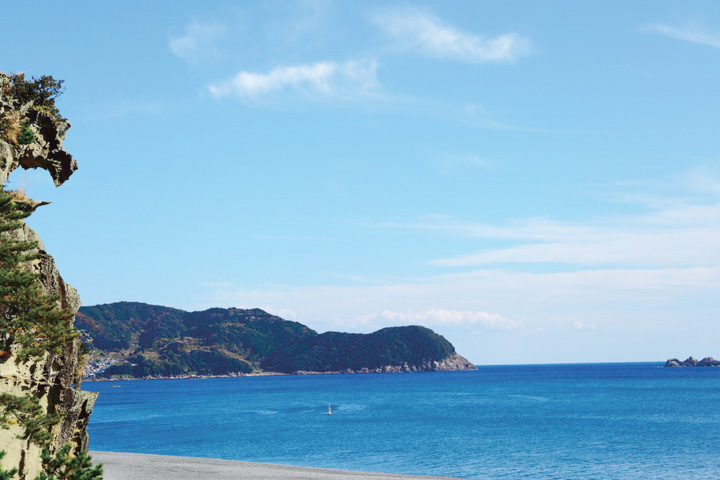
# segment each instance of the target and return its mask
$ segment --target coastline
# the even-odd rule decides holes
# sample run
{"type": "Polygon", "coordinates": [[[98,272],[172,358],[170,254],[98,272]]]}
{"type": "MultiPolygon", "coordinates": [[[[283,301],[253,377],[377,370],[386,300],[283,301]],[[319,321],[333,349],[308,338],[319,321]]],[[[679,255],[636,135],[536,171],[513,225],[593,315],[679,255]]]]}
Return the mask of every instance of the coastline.
{"type": "Polygon", "coordinates": [[[457,477],[422,476],[316,468],[204,458],[128,453],[90,451],[93,463],[103,463],[105,480],[195,480],[199,478],[209,478],[216,480],[346,480],[355,479],[378,480],[457,480],[457,477]]]}
{"type": "Polygon", "coordinates": [[[287,376],[292,374],[273,372],[254,372],[250,373],[225,374],[221,375],[189,375],[167,376],[130,377],[129,376],[109,378],[99,377],[87,377],[83,378],[82,383],[105,382],[116,382],[142,380],[159,380],[182,379],[199,379],[222,378],[250,377],[267,376],[287,376]]]}
{"type": "Polygon", "coordinates": [[[447,369],[427,370],[412,370],[399,367],[395,368],[374,369],[375,370],[364,369],[357,371],[353,370],[333,371],[305,371],[299,370],[291,373],[271,372],[260,372],[214,375],[189,375],[167,376],[129,377],[102,378],[85,377],[81,383],[106,382],[113,382],[137,380],[158,380],[181,379],[199,379],[222,378],[252,377],[269,376],[294,376],[317,375],[347,375],[370,374],[387,374],[422,373],[474,371],[478,368],[471,369],[445,370],[447,369]]]}

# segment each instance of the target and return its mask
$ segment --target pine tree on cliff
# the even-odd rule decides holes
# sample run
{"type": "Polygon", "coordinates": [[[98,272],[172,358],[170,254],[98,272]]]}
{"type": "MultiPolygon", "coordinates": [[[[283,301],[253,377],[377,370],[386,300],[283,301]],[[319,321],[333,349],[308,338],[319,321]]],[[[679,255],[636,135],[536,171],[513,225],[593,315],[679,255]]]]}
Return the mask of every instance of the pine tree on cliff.
{"type": "MultiPolygon", "coordinates": [[[[17,469],[14,468],[10,470],[5,470],[0,467],[0,480],[11,480],[17,473],[17,469]]],[[[6,453],[4,451],[0,451],[0,462],[6,453]]]]}
{"type": "MultiPolygon", "coordinates": [[[[38,281],[41,276],[30,269],[30,263],[39,256],[35,253],[38,243],[19,240],[17,233],[23,226],[22,220],[30,215],[31,207],[21,196],[5,191],[4,186],[0,186],[0,362],[7,361],[14,355],[19,362],[41,358],[47,354],[61,354],[64,347],[74,340],[78,335],[72,324],[73,314],[59,305],[57,296],[48,295],[43,292],[38,281]]],[[[0,428],[6,428],[11,424],[18,424],[23,430],[22,438],[42,448],[43,472],[34,480],[101,480],[103,473],[101,465],[93,467],[85,451],[70,455],[71,444],[55,449],[52,444],[52,429],[62,418],[58,415],[45,413],[37,398],[31,395],[18,396],[0,392],[0,428]]],[[[0,466],[0,480],[15,478],[18,469],[5,470],[0,466]]],[[[0,451],[0,461],[6,453],[0,451]]]]}
{"type": "Polygon", "coordinates": [[[32,251],[37,247],[37,243],[18,240],[15,233],[23,226],[22,220],[30,215],[29,204],[18,199],[2,187],[0,193],[0,260],[0,359],[7,358],[12,355],[11,346],[17,348],[15,354],[19,360],[24,361],[33,358],[41,358],[46,353],[59,354],[65,346],[78,335],[72,325],[73,315],[59,306],[57,297],[43,293],[38,282],[39,274],[28,269],[28,264],[39,256],[32,251]]]}

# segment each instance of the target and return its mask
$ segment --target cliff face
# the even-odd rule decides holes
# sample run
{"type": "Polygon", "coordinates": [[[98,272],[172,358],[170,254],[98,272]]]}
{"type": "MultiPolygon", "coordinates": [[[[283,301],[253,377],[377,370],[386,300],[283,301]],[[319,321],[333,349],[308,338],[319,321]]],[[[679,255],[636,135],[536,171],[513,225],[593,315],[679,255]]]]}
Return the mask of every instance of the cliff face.
{"type": "Polygon", "coordinates": [[[20,166],[26,169],[31,168],[43,168],[49,172],[56,186],[59,186],[67,180],[78,167],[77,163],[68,152],[63,149],[62,144],[70,125],[67,120],[35,108],[34,102],[26,102],[22,99],[11,96],[5,94],[11,82],[12,76],[0,73],[0,113],[4,121],[12,128],[14,123],[21,125],[26,122],[35,135],[35,139],[31,144],[23,145],[6,136],[0,142],[0,181],[6,182],[9,174],[20,166]]]}
{"type": "MultiPolygon", "coordinates": [[[[87,448],[86,427],[96,394],[79,390],[82,366],[79,340],[65,345],[61,355],[46,354],[39,360],[19,361],[15,355],[0,359],[0,393],[18,396],[31,395],[38,398],[44,414],[62,414],[62,421],[52,429],[52,445],[56,448],[70,442],[76,452],[87,448]]],[[[0,72],[0,180],[4,184],[10,173],[19,167],[47,169],[58,187],[77,169],[77,163],[61,146],[70,124],[65,120],[45,111],[33,109],[33,102],[25,102],[8,94],[11,77],[0,72]],[[17,130],[20,125],[34,134],[33,142],[26,144],[17,141],[17,130]]],[[[64,281],[58,271],[54,260],[46,251],[37,233],[24,224],[21,229],[3,235],[22,241],[38,241],[37,258],[25,267],[39,275],[38,281],[44,294],[57,296],[60,306],[76,313],[80,306],[80,299],[75,289],[64,281]]],[[[0,449],[7,453],[2,462],[3,468],[18,468],[20,480],[33,479],[41,471],[40,448],[28,441],[17,437],[23,432],[18,425],[11,422],[8,429],[0,429],[0,449]]],[[[30,208],[34,209],[46,202],[29,202],[30,208]]],[[[14,353],[18,348],[11,346],[10,353],[14,353]]]]}

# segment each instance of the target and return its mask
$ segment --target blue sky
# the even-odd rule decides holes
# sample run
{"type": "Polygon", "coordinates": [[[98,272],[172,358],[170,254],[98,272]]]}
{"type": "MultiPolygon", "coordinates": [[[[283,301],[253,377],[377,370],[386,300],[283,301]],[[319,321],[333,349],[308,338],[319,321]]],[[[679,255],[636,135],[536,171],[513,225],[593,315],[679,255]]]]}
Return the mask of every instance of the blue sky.
{"type": "Polygon", "coordinates": [[[483,364],[624,361],[659,361],[671,357],[720,355],[718,311],[720,292],[720,142],[718,130],[720,63],[720,8],[716,2],[482,2],[278,1],[256,2],[12,2],[4,6],[6,46],[0,51],[0,69],[65,79],[66,91],[57,103],[73,125],[64,145],[79,160],[80,170],[58,190],[45,172],[15,172],[9,186],[25,188],[31,197],[54,201],[29,219],[86,305],[131,300],[195,310],[216,306],[259,307],[320,330],[367,332],[389,325],[423,324],[446,336],[470,360],[483,364]]]}

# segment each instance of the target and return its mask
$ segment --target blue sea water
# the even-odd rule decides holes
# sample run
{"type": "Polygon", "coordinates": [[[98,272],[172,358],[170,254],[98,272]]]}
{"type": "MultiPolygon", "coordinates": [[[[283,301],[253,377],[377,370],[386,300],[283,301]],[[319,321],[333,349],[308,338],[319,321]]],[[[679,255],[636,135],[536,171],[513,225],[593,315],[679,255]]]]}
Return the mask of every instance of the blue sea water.
{"type": "Polygon", "coordinates": [[[85,388],[101,392],[89,425],[92,450],[191,456],[355,470],[492,479],[720,479],[720,368],[664,368],[654,363],[570,365],[489,366],[470,372],[251,377],[86,383],[85,388]],[[326,414],[331,404],[333,415],[326,414]]]}

